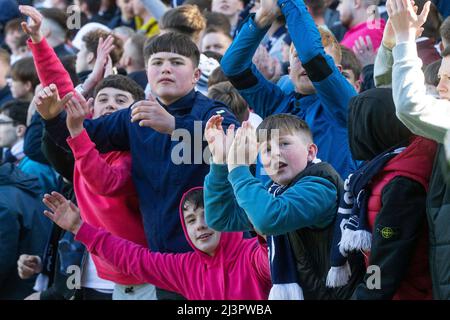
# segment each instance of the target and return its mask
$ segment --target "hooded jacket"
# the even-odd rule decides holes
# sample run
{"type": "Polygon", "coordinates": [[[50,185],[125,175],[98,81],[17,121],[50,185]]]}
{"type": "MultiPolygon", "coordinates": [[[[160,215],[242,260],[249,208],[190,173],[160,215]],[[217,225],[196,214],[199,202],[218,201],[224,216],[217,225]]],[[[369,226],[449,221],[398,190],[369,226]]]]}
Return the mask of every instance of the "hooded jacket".
{"type": "Polygon", "coordinates": [[[37,177],[30,176],[22,172],[11,163],[5,163],[0,165],[0,299],[23,299],[34,291],[32,289],[34,283],[35,277],[26,280],[22,280],[18,277],[17,270],[17,260],[21,254],[37,255],[42,256],[50,230],[51,223],[42,213],[45,208],[41,201],[40,195],[42,191],[37,177]]]}
{"type": "Polygon", "coordinates": [[[426,221],[425,199],[436,149],[436,143],[424,138],[415,136],[396,118],[391,89],[380,88],[367,91],[352,100],[350,104],[349,123],[350,148],[354,157],[359,160],[369,160],[395,146],[407,147],[406,149],[390,160],[372,180],[369,186],[370,194],[367,210],[368,222],[372,232],[372,241],[371,252],[366,254],[366,265],[376,265],[380,267],[381,275],[381,290],[368,290],[364,282],[357,288],[354,297],[358,299],[431,299],[431,281],[428,262],[428,231],[426,221]]]}
{"type": "MultiPolygon", "coordinates": [[[[190,240],[185,226],[183,212],[180,204],[179,211],[181,223],[187,240],[194,251],[187,253],[168,254],[153,252],[143,247],[122,239],[117,238],[106,232],[95,228],[84,222],[77,234],[75,239],[84,243],[91,253],[98,255],[126,274],[132,275],[143,282],[149,282],[160,288],[179,293],[190,300],[260,300],[267,299],[271,285],[268,258],[267,246],[258,242],[258,238],[244,239],[242,232],[221,233],[219,243],[214,256],[210,256],[197,249],[190,240]]],[[[180,203],[184,202],[185,192],[180,203]]],[[[194,190],[202,187],[197,187],[188,191],[194,190]]]]}

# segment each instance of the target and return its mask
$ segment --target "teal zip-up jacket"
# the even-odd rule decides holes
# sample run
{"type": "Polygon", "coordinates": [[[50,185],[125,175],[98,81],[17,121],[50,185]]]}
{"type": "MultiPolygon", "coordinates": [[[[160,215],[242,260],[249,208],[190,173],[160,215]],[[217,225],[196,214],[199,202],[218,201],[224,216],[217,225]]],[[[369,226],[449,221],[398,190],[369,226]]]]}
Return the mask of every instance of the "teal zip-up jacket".
{"type": "Polygon", "coordinates": [[[268,187],[272,182],[264,185],[256,178],[252,176],[248,166],[240,166],[228,173],[227,166],[211,163],[209,174],[206,176],[204,186],[205,216],[207,225],[215,230],[222,231],[245,231],[254,229],[264,234],[271,235],[280,235],[306,227],[324,228],[333,221],[337,208],[337,191],[335,186],[329,181],[323,178],[314,176],[308,176],[301,179],[282,194],[276,197],[268,192],[268,187]]]}

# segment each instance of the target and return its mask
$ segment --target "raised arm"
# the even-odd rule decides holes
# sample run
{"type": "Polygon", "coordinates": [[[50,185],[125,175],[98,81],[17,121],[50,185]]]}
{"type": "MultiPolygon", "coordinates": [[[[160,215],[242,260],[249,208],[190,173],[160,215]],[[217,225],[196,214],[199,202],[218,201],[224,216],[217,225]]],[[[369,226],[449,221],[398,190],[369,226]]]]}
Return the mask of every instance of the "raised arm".
{"type": "Polygon", "coordinates": [[[72,202],[67,200],[60,194],[53,191],[51,195],[46,194],[43,201],[51,211],[44,211],[44,214],[51,220],[62,228],[75,234],[75,240],[82,242],[91,253],[97,255],[116,268],[124,274],[131,275],[143,282],[151,283],[161,288],[172,291],[182,293],[187,284],[183,283],[185,271],[181,268],[183,262],[187,264],[188,255],[180,254],[167,254],[155,253],[144,247],[133,243],[130,241],[113,236],[109,233],[95,228],[81,221],[79,210],[72,202]]]}
{"type": "Polygon", "coordinates": [[[336,189],[332,183],[325,179],[317,177],[308,177],[304,178],[286,191],[282,195],[275,197],[269,193],[259,180],[253,177],[250,172],[248,166],[239,166],[229,173],[229,178],[234,190],[237,202],[242,209],[246,212],[249,219],[257,230],[269,235],[277,235],[282,234],[306,227],[316,227],[323,228],[333,221],[334,217],[333,210],[336,206],[336,189]]]}
{"type": "Polygon", "coordinates": [[[224,72],[231,82],[257,114],[264,118],[274,113],[280,105],[284,95],[279,87],[265,79],[252,62],[252,59],[258,47],[276,16],[270,7],[267,9],[263,7],[255,14],[249,16],[231,45],[225,54],[221,61],[221,66],[224,72]]]}
{"type": "Polygon", "coordinates": [[[57,86],[62,96],[64,96],[74,89],[73,84],[69,75],[54,51],[52,47],[49,46],[46,40],[42,35],[40,29],[43,18],[42,14],[32,6],[19,6],[21,13],[29,17],[30,23],[22,22],[22,28],[24,32],[30,36],[30,38],[27,42],[33,56],[36,69],[41,84],[45,87],[53,83],[57,86]]]}
{"type": "Polygon", "coordinates": [[[278,4],[286,19],[286,23],[293,42],[301,62],[313,84],[322,103],[326,110],[344,125],[346,126],[347,120],[348,104],[351,98],[357,94],[355,90],[352,86],[341,73],[330,56],[325,53],[322,43],[321,36],[303,0],[278,0],[278,4]]]}
{"type": "Polygon", "coordinates": [[[205,217],[207,225],[212,228],[219,231],[244,231],[251,230],[252,227],[244,211],[238,206],[233,193],[233,189],[227,179],[228,171],[226,164],[226,158],[230,147],[234,138],[234,126],[233,124],[228,127],[225,133],[222,127],[223,117],[218,115],[210,117],[206,125],[205,135],[211,155],[210,173],[205,177],[204,188],[205,210],[205,217]]]}
{"type": "Polygon", "coordinates": [[[450,126],[448,119],[450,119],[450,101],[443,99],[437,99],[430,95],[427,95],[424,79],[424,75],[421,69],[422,65],[422,61],[418,56],[415,38],[417,31],[426,20],[429,9],[429,3],[425,6],[419,17],[414,11],[409,1],[405,7],[400,0],[390,0],[387,4],[387,8],[394,28],[396,40],[396,45],[393,50],[394,59],[393,74],[393,96],[398,118],[415,134],[429,138],[443,144],[445,135],[450,126]]]}

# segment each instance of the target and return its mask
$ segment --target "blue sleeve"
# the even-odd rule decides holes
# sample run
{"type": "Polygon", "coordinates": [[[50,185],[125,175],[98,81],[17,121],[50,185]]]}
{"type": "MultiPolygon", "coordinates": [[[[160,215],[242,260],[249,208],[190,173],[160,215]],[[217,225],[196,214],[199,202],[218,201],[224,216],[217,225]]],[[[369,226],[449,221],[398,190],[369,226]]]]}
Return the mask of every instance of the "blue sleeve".
{"type": "Polygon", "coordinates": [[[348,104],[351,98],[357,94],[355,90],[341,73],[335,64],[331,56],[326,54],[323,47],[320,33],[307,9],[303,0],[278,0],[278,4],[286,19],[286,23],[291,37],[298,54],[300,60],[315,88],[325,110],[343,125],[347,125],[347,116],[348,104]]]}
{"type": "Polygon", "coordinates": [[[16,214],[10,211],[6,205],[0,203],[0,288],[4,282],[10,274],[12,269],[14,269],[17,261],[17,253],[19,249],[19,238],[20,228],[19,221],[16,214]]]}
{"type": "Polygon", "coordinates": [[[42,139],[43,133],[43,124],[41,120],[41,116],[37,112],[32,116],[30,125],[28,126],[25,134],[24,145],[24,151],[25,155],[29,157],[30,159],[43,164],[50,164],[41,150],[42,139]]]}
{"type": "Polygon", "coordinates": [[[204,188],[205,219],[208,226],[217,231],[245,231],[253,229],[251,224],[242,208],[239,207],[236,201],[231,185],[227,179],[228,173],[227,165],[220,165],[211,163],[209,174],[205,177],[204,188]]]}
{"type": "MultiPolygon", "coordinates": [[[[131,108],[121,110],[117,111],[107,116],[103,116],[94,120],[89,119],[84,121],[84,126],[94,144],[95,143],[98,150],[103,153],[111,151],[124,150],[129,150],[129,142],[128,125],[131,125],[131,108]]],[[[71,151],[65,139],[70,135],[66,125],[66,113],[62,112],[56,118],[43,122],[45,122],[45,127],[51,139],[59,146],[69,151],[71,151]]]]}
{"type": "Polygon", "coordinates": [[[255,229],[269,235],[278,235],[297,230],[306,227],[312,227],[323,228],[332,222],[335,216],[337,204],[337,192],[335,186],[326,179],[318,177],[306,177],[302,179],[279,196],[275,197],[269,193],[265,187],[255,178],[251,174],[247,166],[241,166],[236,168],[230,173],[228,177],[233,187],[237,202],[242,209],[246,212],[255,229]]]}
{"type": "Polygon", "coordinates": [[[226,52],[221,61],[221,66],[223,71],[233,85],[240,93],[254,111],[263,118],[273,114],[280,105],[285,96],[281,89],[276,85],[265,79],[263,75],[257,70],[256,66],[252,63],[252,59],[261,41],[269,28],[262,29],[258,28],[254,21],[254,15],[250,15],[231,45],[226,52]]]}

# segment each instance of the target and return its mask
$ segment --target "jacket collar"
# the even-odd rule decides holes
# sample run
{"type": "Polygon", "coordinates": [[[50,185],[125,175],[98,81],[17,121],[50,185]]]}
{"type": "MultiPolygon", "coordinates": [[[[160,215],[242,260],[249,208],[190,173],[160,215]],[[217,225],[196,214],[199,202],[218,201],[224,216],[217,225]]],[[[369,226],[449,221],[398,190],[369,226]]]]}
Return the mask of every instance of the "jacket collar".
{"type": "Polygon", "coordinates": [[[193,106],[196,97],[196,93],[195,89],[192,89],[189,93],[171,104],[167,105],[163,104],[158,98],[158,101],[164,108],[170,112],[174,111],[178,111],[186,109],[191,109],[193,106]]]}

